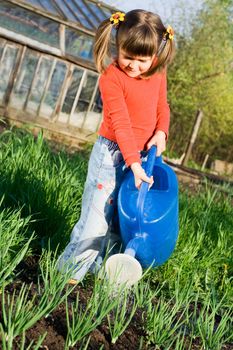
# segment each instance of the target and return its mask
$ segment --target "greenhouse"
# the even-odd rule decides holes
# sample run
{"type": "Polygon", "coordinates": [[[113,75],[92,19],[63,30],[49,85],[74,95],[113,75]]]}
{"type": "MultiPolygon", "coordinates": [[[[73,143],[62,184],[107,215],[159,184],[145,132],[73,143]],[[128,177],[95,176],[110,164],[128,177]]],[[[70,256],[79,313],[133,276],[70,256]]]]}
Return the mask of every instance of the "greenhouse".
{"type": "Polygon", "coordinates": [[[0,0],[0,114],[12,122],[31,124],[62,135],[87,141],[97,130],[102,118],[102,106],[98,88],[98,74],[95,68],[93,58],[93,46],[95,31],[98,25],[103,19],[108,18],[115,9],[94,0],[0,0]]]}

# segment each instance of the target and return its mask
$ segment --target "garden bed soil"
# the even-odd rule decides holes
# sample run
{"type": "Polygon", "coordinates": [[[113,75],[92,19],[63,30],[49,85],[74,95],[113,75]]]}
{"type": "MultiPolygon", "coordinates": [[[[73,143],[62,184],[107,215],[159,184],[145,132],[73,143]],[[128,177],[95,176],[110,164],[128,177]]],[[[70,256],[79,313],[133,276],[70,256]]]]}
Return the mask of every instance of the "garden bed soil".
{"type": "MultiPolygon", "coordinates": [[[[146,344],[146,334],[143,328],[143,310],[138,309],[129,325],[125,331],[118,339],[115,344],[112,344],[107,319],[103,320],[102,324],[100,325],[85,338],[84,342],[80,342],[70,349],[79,350],[84,349],[86,340],[90,337],[89,343],[87,349],[92,350],[102,349],[103,350],[153,350],[157,349],[166,350],[166,349],[146,344]]],[[[41,319],[32,327],[26,331],[26,336],[25,347],[27,347],[33,339],[36,343],[40,335],[47,333],[46,337],[39,349],[50,350],[64,350],[67,331],[66,318],[66,310],[65,303],[61,303],[50,315],[41,319]]],[[[6,289],[10,294],[20,289],[23,283],[27,284],[30,290],[31,297],[37,290],[38,266],[39,256],[30,256],[18,266],[19,273],[13,282],[7,285],[6,289]]],[[[82,284],[78,284],[69,296],[69,303],[74,302],[78,292],[81,307],[85,308],[92,292],[90,280],[88,280],[82,284]]],[[[13,350],[20,350],[21,335],[15,341],[13,350]]],[[[196,350],[203,349],[197,338],[191,349],[196,350]]],[[[233,345],[229,344],[224,346],[221,350],[233,350],[233,345]]],[[[2,322],[2,312],[0,312],[0,322],[2,322]]],[[[189,340],[187,337],[187,350],[188,348],[189,340]]],[[[0,349],[2,349],[1,344],[0,349]]]]}

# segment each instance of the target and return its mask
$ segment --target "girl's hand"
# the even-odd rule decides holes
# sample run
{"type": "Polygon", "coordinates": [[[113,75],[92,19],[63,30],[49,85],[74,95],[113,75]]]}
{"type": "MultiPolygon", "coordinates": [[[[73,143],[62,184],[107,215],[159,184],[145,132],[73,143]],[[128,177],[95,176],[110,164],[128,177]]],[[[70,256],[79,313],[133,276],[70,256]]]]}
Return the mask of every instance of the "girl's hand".
{"type": "Polygon", "coordinates": [[[136,162],[131,164],[131,168],[133,172],[135,180],[135,184],[136,188],[140,188],[142,182],[144,181],[148,183],[149,183],[149,190],[153,183],[153,176],[149,177],[146,175],[145,171],[142,167],[140,163],[136,162]]]}
{"type": "Polygon", "coordinates": [[[160,156],[163,151],[165,151],[166,147],[166,135],[164,131],[158,130],[155,134],[150,140],[147,145],[147,149],[149,150],[152,146],[152,145],[156,145],[157,147],[157,156],[160,156]]]}

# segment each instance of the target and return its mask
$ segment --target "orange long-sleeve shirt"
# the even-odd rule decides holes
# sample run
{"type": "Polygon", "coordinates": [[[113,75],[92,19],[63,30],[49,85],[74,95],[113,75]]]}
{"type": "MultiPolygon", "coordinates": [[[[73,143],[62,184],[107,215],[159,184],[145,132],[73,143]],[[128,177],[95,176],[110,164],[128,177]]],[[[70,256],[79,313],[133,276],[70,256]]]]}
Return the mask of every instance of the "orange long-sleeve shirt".
{"type": "Polygon", "coordinates": [[[129,166],[134,162],[140,162],[140,158],[139,151],[144,149],[147,143],[157,130],[162,130],[168,135],[170,116],[170,110],[167,101],[167,91],[166,72],[153,74],[149,79],[138,79],[129,77],[113,63],[107,69],[100,77],[99,85],[103,104],[103,120],[99,129],[99,134],[117,143],[121,151],[126,164],[129,166]]]}

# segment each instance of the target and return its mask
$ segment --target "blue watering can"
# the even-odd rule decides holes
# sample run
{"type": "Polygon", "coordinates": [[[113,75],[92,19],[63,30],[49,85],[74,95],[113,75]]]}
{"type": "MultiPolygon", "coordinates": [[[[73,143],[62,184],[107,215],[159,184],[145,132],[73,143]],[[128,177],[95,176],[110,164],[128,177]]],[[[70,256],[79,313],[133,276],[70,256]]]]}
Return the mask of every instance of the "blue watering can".
{"type": "Polygon", "coordinates": [[[179,225],[178,220],[178,184],[175,172],[166,164],[162,162],[162,156],[156,157],[157,150],[156,146],[152,146],[148,153],[147,161],[141,164],[149,178],[153,174],[154,183],[150,189],[148,183],[143,182],[139,190],[135,186],[133,173],[130,170],[126,175],[120,187],[118,198],[118,204],[119,220],[122,239],[125,249],[124,254],[116,254],[107,259],[105,266],[106,272],[109,279],[120,284],[125,283],[129,286],[137,282],[142,277],[142,268],[153,267],[159,266],[168,260],[175,247],[178,236],[179,225]]]}

